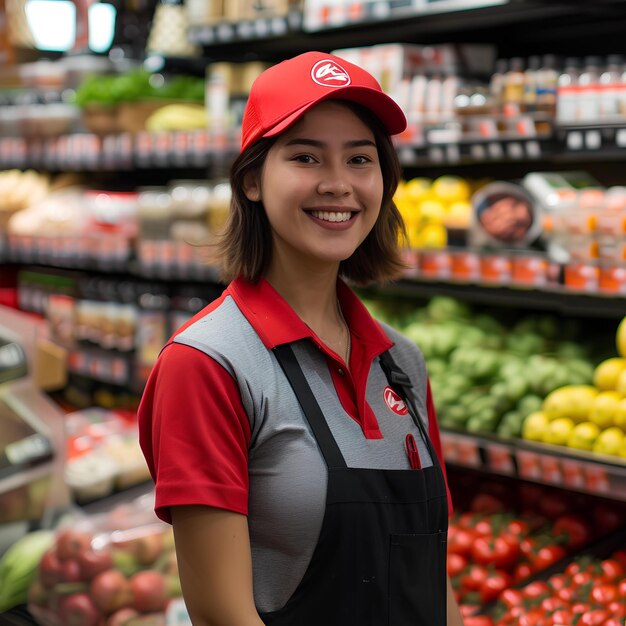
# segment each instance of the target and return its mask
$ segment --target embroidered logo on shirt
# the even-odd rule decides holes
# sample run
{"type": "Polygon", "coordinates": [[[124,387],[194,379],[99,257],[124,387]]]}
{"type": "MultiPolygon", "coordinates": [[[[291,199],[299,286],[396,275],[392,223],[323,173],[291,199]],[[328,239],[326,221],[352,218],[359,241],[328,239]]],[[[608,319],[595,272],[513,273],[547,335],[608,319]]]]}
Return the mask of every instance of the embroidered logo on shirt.
{"type": "Polygon", "coordinates": [[[391,387],[387,386],[384,390],[384,398],[387,405],[392,411],[399,415],[405,415],[409,412],[403,400],[391,387]]]}
{"type": "Polygon", "coordinates": [[[314,82],[322,86],[339,87],[350,85],[351,81],[348,72],[339,65],[330,60],[324,60],[316,62],[311,71],[311,76],[314,82]]]}

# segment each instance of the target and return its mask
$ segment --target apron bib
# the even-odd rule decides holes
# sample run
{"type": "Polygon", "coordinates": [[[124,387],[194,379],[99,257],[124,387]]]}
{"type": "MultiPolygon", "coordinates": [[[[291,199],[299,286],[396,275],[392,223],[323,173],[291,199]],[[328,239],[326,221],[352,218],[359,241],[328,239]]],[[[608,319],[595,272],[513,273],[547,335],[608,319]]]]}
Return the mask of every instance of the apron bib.
{"type": "Polygon", "coordinates": [[[405,374],[399,370],[388,352],[381,355],[381,364],[390,384],[403,398],[428,447],[434,466],[417,470],[385,470],[348,467],[290,346],[282,345],[273,350],[298,399],[328,468],[328,483],[324,517],[319,538],[305,575],[285,606],[279,610],[259,615],[267,626],[446,626],[446,543],[448,518],[446,489],[442,471],[426,431],[404,388],[411,385],[405,374]]]}

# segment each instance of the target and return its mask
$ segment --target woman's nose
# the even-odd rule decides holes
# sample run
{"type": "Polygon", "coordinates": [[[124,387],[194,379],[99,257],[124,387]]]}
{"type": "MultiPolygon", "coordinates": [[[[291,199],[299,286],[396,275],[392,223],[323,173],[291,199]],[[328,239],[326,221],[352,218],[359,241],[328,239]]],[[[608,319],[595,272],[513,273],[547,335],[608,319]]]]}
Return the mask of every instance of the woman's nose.
{"type": "Polygon", "coordinates": [[[320,194],[341,196],[350,194],[352,190],[352,186],[346,173],[340,167],[328,167],[323,170],[318,186],[318,190],[320,194]]]}

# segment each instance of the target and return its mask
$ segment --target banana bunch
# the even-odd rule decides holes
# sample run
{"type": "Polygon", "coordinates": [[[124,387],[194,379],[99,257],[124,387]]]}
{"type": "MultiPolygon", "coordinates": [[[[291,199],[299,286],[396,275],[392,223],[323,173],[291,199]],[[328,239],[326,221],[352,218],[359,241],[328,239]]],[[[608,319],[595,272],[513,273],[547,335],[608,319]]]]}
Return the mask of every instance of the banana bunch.
{"type": "Polygon", "coordinates": [[[207,113],[204,105],[194,104],[170,104],[158,109],[147,118],[145,126],[147,130],[152,132],[173,131],[186,131],[207,129],[207,113]]]}

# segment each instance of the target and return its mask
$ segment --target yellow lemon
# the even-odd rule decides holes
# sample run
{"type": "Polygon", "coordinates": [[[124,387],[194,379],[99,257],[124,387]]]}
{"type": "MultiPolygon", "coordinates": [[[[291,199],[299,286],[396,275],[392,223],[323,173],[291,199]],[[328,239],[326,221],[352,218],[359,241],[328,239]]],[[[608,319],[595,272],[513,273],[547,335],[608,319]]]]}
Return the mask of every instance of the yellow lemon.
{"type": "Polygon", "coordinates": [[[616,391],[622,396],[626,396],[626,369],[619,374],[616,385],[616,391]]]}
{"type": "Polygon", "coordinates": [[[533,441],[542,441],[549,422],[547,415],[543,411],[538,411],[530,414],[525,418],[522,427],[522,438],[533,441]]]}
{"type": "Polygon", "coordinates": [[[558,445],[565,445],[567,442],[575,426],[574,420],[566,417],[561,417],[550,421],[546,429],[542,440],[543,442],[558,445]]]}
{"type": "Polygon", "coordinates": [[[422,219],[443,223],[446,216],[446,207],[441,201],[433,199],[424,199],[419,204],[419,211],[422,219]]]}
{"type": "Polygon", "coordinates": [[[626,398],[622,398],[619,403],[614,414],[613,421],[616,426],[621,428],[626,433],[626,398]]]}
{"type": "Polygon", "coordinates": [[[594,369],[593,381],[594,385],[601,390],[616,390],[618,379],[623,371],[626,371],[626,358],[613,357],[602,362],[594,369]]]}
{"type": "Polygon", "coordinates": [[[572,430],[568,438],[567,443],[567,447],[583,450],[591,450],[600,432],[600,428],[594,423],[588,421],[577,424],[572,430]]]}
{"type": "Polygon", "coordinates": [[[454,202],[449,205],[445,219],[446,225],[456,228],[468,228],[470,224],[472,212],[472,204],[468,201],[463,200],[454,202]]]}
{"type": "Polygon", "coordinates": [[[467,181],[462,178],[455,176],[445,175],[439,177],[432,182],[432,193],[438,198],[447,203],[451,203],[459,201],[468,201],[471,194],[470,186],[467,181]]]}
{"type": "Polygon", "coordinates": [[[626,359],[626,317],[624,317],[620,323],[617,330],[616,337],[616,345],[618,354],[626,359]]]}
{"type": "Polygon", "coordinates": [[[562,417],[568,417],[572,419],[577,423],[587,421],[593,402],[598,392],[597,388],[587,385],[568,385],[557,389],[546,396],[542,408],[550,419],[562,417]]]}
{"type": "Polygon", "coordinates": [[[405,195],[414,201],[418,201],[425,197],[430,192],[431,186],[431,180],[423,177],[416,177],[405,182],[403,191],[405,195]]]}
{"type": "Polygon", "coordinates": [[[602,429],[607,428],[614,425],[614,417],[621,400],[621,395],[615,391],[602,391],[594,398],[589,415],[589,421],[595,423],[602,429]]]}
{"type": "Polygon", "coordinates": [[[442,224],[433,223],[427,224],[420,231],[421,248],[442,248],[446,246],[447,242],[447,230],[442,224]]]}
{"type": "Polygon", "coordinates": [[[620,428],[612,427],[601,432],[593,445],[593,451],[597,453],[612,455],[619,455],[621,449],[624,442],[625,435],[620,428]]]}

